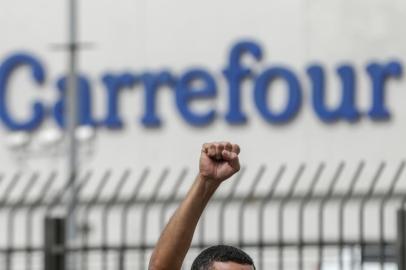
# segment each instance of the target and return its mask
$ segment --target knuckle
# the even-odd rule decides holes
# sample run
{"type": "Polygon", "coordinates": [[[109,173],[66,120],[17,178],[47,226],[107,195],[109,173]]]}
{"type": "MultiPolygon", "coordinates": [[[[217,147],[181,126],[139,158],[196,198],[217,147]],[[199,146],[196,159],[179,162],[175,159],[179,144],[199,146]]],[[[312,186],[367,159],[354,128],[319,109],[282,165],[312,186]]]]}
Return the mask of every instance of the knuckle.
{"type": "Polygon", "coordinates": [[[208,153],[209,151],[209,155],[214,155],[215,153],[215,146],[212,144],[210,144],[209,149],[208,153]]]}
{"type": "Polygon", "coordinates": [[[228,142],[225,143],[225,148],[230,151],[232,150],[232,144],[228,142]]]}

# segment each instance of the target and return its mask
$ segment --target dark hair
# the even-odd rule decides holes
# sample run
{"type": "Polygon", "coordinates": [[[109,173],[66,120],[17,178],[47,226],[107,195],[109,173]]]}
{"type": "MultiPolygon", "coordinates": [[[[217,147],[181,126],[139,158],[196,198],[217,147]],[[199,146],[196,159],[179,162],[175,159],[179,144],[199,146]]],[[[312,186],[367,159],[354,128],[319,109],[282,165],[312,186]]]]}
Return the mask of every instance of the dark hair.
{"type": "Polygon", "coordinates": [[[253,261],[250,256],[240,249],[231,246],[223,245],[213,246],[208,248],[204,250],[197,256],[192,265],[191,270],[209,270],[214,262],[234,262],[240,264],[247,265],[251,265],[255,268],[253,261]]]}

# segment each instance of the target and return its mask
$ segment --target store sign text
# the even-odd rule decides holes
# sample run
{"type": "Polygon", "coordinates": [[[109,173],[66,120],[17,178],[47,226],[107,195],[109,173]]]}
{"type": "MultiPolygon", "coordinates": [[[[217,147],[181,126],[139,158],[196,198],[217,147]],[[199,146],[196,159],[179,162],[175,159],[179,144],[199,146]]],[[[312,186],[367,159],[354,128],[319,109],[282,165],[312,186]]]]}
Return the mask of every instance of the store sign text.
{"type": "MultiPolygon", "coordinates": [[[[124,90],[142,86],[144,102],[143,115],[139,116],[141,124],[146,127],[160,127],[165,116],[157,114],[157,96],[162,86],[172,88],[174,97],[176,110],[184,121],[193,126],[205,126],[222,117],[228,124],[239,125],[246,123],[249,117],[242,108],[242,83],[246,80],[253,80],[252,97],[259,116],[271,124],[278,125],[292,121],[299,112],[304,103],[303,92],[303,84],[293,70],[285,66],[270,66],[258,73],[248,66],[244,66],[242,57],[251,57],[259,62],[263,60],[263,48],[255,41],[240,41],[233,45],[230,51],[226,65],[222,73],[227,84],[227,106],[225,115],[220,115],[214,106],[203,112],[194,111],[190,103],[205,99],[215,99],[219,90],[215,77],[206,68],[189,68],[179,75],[167,70],[152,72],[125,72],[118,74],[106,73],[101,76],[107,101],[103,119],[95,119],[92,112],[92,91],[90,79],[82,74],[78,81],[78,120],[81,125],[119,129],[128,124],[120,114],[119,96],[124,90]],[[268,95],[272,95],[272,83],[277,80],[286,82],[287,101],[282,109],[276,110],[268,103],[268,95]]],[[[311,99],[310,103],[316,116],[322,121],[328,123],[339,121],[354,122],[365,116],[373,120],[383,121],[390,119],[391,113],[385,101],[388,80],[397,79],[402,76],[402,64],[398,61],[389,61],[385,62],[371,62],[366,65],[365,72],[370,82],[371,99],[368,111],[361,111],[356,105],[356,74],[354,66],[350,64],[339,65],[336,69],[340,84],[341,98],[337,106],[333,108],[326,105],[326,72],[322,65],[314,64],[307,67],[306,71],[311,87],[309,91],[311,99]]],[[[40,91],[42,84],[47,83],[45,66],[35,55],[28,53],[16,53],[5,57],[0,66],[0,122],[8,129],[29,131],[37,129],[50,116],[60,127],[64,127],[64,115],[66,84],[66,76],[56,79],[56,88],[60,93],[60,99],[52,105],[38,99],[29,104],[32,114],[26,119],[18,120],[13,115],[13,106],[7,103],[8,97],[12,92],[10,81],[19,78],[19,69],[24,66],[31,70],[32,78],[32,88],[26,91],[40,91]]]]}

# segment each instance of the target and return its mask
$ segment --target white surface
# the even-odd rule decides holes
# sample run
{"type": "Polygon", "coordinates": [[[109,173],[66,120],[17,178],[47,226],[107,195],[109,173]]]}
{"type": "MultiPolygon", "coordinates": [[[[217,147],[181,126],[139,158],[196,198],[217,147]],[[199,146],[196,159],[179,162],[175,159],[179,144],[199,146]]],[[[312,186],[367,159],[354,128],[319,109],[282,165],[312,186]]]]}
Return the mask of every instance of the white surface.
{"type": "MultiPolygon", "coordinates": [[[[339,161],[346,160],[348,165],[337,188],[345,191],[359,160],[368,161],[360,184],[361,188],[367,188],[380,160],[386,160],[389,165],[383,174],[381,186],[386,190],[400,160],[405,157],[404,138],[406,134],[406,77],[388,84],[387,103],[393,116],[390,122],[376,123],[365,117],[353,125],[343,122],[329,125],[322,123],[315,115],[310,105],[310,86],[305,67],[314,62],[321,62],[328,71],[329,104],[335,104],[340,88],[335,72],[336,65],[349,62],[357,69],[357,85],[358,107],[365,111],[370,105],[370,83],[365,71],[366,64],[373,60],[385,62],[395,58],[403,62],[406,55],[406,39],[403,28],[406,23],[406,2],[402,0],[280,0],[276,1],[256,0],[197,1],[183,0],[172,1],[160,0],[82,0],[80,14],[81,40],[95,44],[94,48],[81,53],[80,68],[91,80],[97,117],[105,114],[104,88],[99,77],[106,71],[118,72],[131,71],[138,73],[168,68],[178,75],[192,66],[203,66],[215,75],[219,86],[218,98],[212,102],[203,102],[201,108],[214,104],[220,115],[214,123],[204,128],[193,128],[182,120],[174,104],[172,93],[166,88],[159,91],[159,113],[165,125],[158,129],[146,129],[140,123],[143,107],[143,89],[139,86],[124,92],[121,98],[121,113],[126,125],[125,129],[117,131],[98,129],[92,159],[84,156],[83,168],[94,168],[100,176],[105,168],[114,168],[117,174],[127,167],[134,168],[138,175],[145,166],[152,166],[154,177],[167,165],[175,175],[183,166],[190,167],[190,176],[196,169],[201,143],[215,140],[228,140],[241,144],[241,162],[247,166],[250,180],[261,163],[271,165],[265,180],[271,178],[280,164],[287,163],[289,167],[287,178],[291,179],[300,162],[308,163],[301,189],[305,191],[319,161],[328,162],[327,170],[318,188],[324,188],[329,182],[339,161]],[[266,56],[260,64],[246,58],[246,64],[259,70],[276,65],[286,65],[297,73],[304,89],[303,109],[295,120],[284,126],[269,125],[259,116],[252,99],[252,81],[243,85],[243,109],[249,117],[249,123],[234,128],[224,121],[227,104],[227,87],[220,71],[227,65],[230,46],[242,38],[251,38],[261,44],[266,56]]],[[[37,55],[46,67],[47,81],[40,89],[32,84],[27,70],[22,70],[12,82],[9,101],[16,116],[23,118],[29,114],[27,103],[38,97],[52,105],[58,96],[55,87],[56,80],[66,69],[66,54],[52,49],[50,45],[66,41],[66,22],[65,1],[45,0],[13,0],[2,3],[0,11],[0,62],[12,52],[27,51],[37,55]]],[[[48,170],[52,168],[64,168],[65,161],[57,154],[35,156],[24,163],[16,163],[7,147],[6,139],[9,133],[0,122],[0,171],[13,172],[18,168],[25,170],[48,170]]],[[[283,101],[283,84],[275,84],[275,107],[283,101]]],[[[311,238],[318,230],[309,218],[306,222],[311,238]]],[[[367,227],[367,235],[376,235],[376,226],[367,227]]],[[[53,122],[46,122],[41,129],[53,128],[53,122]]],[[[241,185],[241,193],[250,185],[249,181],[241,185]]],[[[356,211],[349,211],[348,216],[356,218],[356,211]]],[[[0,183],[0,190],[4,190],[7,180],[0,183]]],[[[345,224],[348,231],[353,227],[353,223],[345,224]]],[[[264,188],[269,186],[269,182],[261,181],[264,188]]],[[[377,214],[370,214],[368,218],[375,219],[377,214]]],[[[284,181],[283,189],[290,184],[284,181]]],[[[336,232],[334,227],[327,234],[336,232]]],[[[152,183],[145,188],[151,190],[152,183]]],[[[389,223],[393,225],[393,216],[389,223]]]]}
{"type": "MultiPolygon", "coordinates": [[[[143,96],[141,87],[126,91],[121,98],[121,113],[126,124],[125,129],[117,131],[99,130],[95,154],[90,166],[122,168],[129,166],[141,167],[153,164],[170,165],[174,164],[195,165],[202,142],[216,140],[229,140],[241,144],[242,151],[241,158],[244,164],[270,163],[296,161],[345,160],[356,161],[360,159],[397,161],[404,157],[403,138],[406,133],[405,78],[389,83],[387,101],[394,118],[390,122],[376,123],[364,117],[356,124],[340,123],[329,125],[321,123],[310,106],[310,86],[304,68],[315,61],[323,63],[328,71],[330,104],[334,103],[340,89],[335,72],[336,65],[349,61],[357,68],[357,92],[360,108],[366,110],[370,103],[370,87],[364,66],[371,60],[388,61],[394,57],[402,60],[406,52],[406,40],[400,27],[406,23],[406,2],[398,0],[382,1],[300,0],[278,1],[174,1],[86,0],[81,2],[80,23],[81,27],[80,36],[82,40],[95,43],[95,48],[81,53],[80,69],[91,78],[96,107],[96,115],[104,115],[104,90],[99,77],[105,72],[129,70],[137,73],[148,70],[158,71],[167,66],[177,75],[191,66],[206,66],[219,80],[219,96],[213,103],[221,115],[214,123],[204,128],[193,128],[183,121],[177,111],[171,92],[163,88],[159,94],[159,114],[165,123],[160,129],[146,129],[140,124],[143,96]],[[249,123],[238,127],[228,126],[223,117],[227,105],[226,86],[220,71],[227,65],[229,48],[235,41],[248,37],[262,44],[265,55],[260,68],[280,64],[287,65],[299,75],[304,89],[303,109],[294,121],[283,127],[270,125],[263,120],[254,107],[252,96],[252,83],[245,83],[243,91],[243,109],[249,117],[249,123]]],[[[24,50],[38,55],[46,67],[47,82],[39,91],[28,78],[28,73],[20,72],[19,79],[13,80],[9,98],[16,116],[24,117],[29,114],[27,103],[37,96],[51,105],[56,98],[55,81],[64,71],[66,54],[50,50],[51,44],[64,42],[66,34],[65,1],[27,1],[18,0],[3,2],[0,14],[0,60],[12,52],[24,50]]],[[[6,148],[0,146],[0,163],[7,169],[15,167],[6,148]]],[[[283,100],[283,87],[276,84],[275,101],[283,100]]],[[[38,167],[42,160],[34,160],[31,167],[38,167]]],[[[1,123],[0,137],[5,137],[4,127],[1,123]]],[[[43,127],[54,124],[47,122],[43,127]]]]}

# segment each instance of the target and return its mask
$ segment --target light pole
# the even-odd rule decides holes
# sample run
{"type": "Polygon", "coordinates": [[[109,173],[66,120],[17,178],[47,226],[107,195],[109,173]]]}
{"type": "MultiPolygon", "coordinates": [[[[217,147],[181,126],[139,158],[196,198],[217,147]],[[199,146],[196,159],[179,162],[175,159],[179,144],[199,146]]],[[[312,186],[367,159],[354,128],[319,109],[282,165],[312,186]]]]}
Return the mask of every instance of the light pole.
{"type": "MultiPolygon", "coordinates": [[[[77,202],[77,195],[75,192],[75,184],[78,170],[77,157],[77,142],[75,136],[75,132],[78,124],[77,121],[77,86],[78,82],[77,61],[78,44],[77,39],[77,23],[78,19],[77,12],[77,0],[69,0],[68,15],[68,68],[67,91],[67,104],[65,114],[66,118],[67,148],[67,173],[69,184],[69,189],[67,201],[67,215],[66,219],[67,223],[66,232],[66,242],[68,248],[72,248],[75,242],[76,236],[76,219],[75,210],[77,202]]],[[[76,259],[73,252],[67,252],[66,269],[69,270],[76,270],[76,259]]]]}
{"type": "MultiPolygon", "coordinates": [[[[65,199],[66,207],[65,222],[65,250],[63,255],[65,255],[65,270],[78,270],[78,263],[75,254],[72,250],[76,244],[77,234],[77,226],[76,211],[78,200],[78,196],[76,193],[77,179],[79,167],[79,157],[84,154],[91,155],[93,151],[92,143],[95,136],[95,130],[90,126],[79,126],[78,119],[78,108],[77,104],[78,98],[78,53],[79,49],[87,45],[78,42],[78,0],[68,0],[67,3],[68,40],[67,44],[53,46],[53,47],[67,49],[67,84],[66,101],[64,111],[65,126],[63,133],[57,128],[46,129],[39,133],[14,132],[8,136],[6,143],[9,149],[17,154],[18,161],[22,162],[25,158],[32,157],[40,157],[51,148],[51,154],[66,157],[66,175],[68,183],[67,197],[65,199]],[[89,153],[84,153],[82,149],[87,149],[89,153]],[[80,153],[78,148],[82,148],[80,153]]],[[[52,160],[55,161],[56,156],[51,156],[52,160]]]]}

